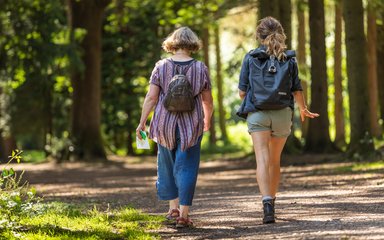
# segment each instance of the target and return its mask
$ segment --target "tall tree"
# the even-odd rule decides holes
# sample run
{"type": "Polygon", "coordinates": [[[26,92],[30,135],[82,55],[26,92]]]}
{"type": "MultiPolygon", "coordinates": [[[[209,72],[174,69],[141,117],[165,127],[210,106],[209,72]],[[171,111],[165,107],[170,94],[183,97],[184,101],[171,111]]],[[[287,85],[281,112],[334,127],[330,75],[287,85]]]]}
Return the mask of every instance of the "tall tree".
{"type": "Polygon", "coordinates": [[[311,77],[312,81],[311,88],[311,110],[320,114],[321,117],[311,120],[309,124],[308,133],[305,146],[306,150],[313,152],[324,152],[330,150],[332,145],[329,134],[329,125],[327,105],[328,105],[328,95],[327,74],[326,57],[325,34],[325,27],[324,4],[323,0],[311,0],[309,3],[309,20],[310,34],[311,66],[311,77]]]}
{"type": "Polygon", "coordinates": [[[285,0],[283,1],[279,1],[280,6],[279,7],[279,19],[284,29],[285,33],[287,37],[286,44],[287,42],[287,48],[290,49],[292,48],[292,7],[291,0],[285,0]]]}
{"type": "Polygon", "coordinates": [[[343,93],[342,82],[342,10],[340,1],[335,1],[335,29],[334,34],[335,32],[334,51],[334,78],[335,98],[334,107],[335,111],[334,116],[335,114],[335,129],[336,127],[335,141],[334,139],[336,145],[341,146],[345,145],[345,123],[343,103],[343,98],[342,91],[343,93]]]}
{"type": "Polygon", "coordinates": [[[265,17],[270,16],[274,17],[278,19],[280,18],[280,1],[278,0],[259,0],[258,13],[258,19],[261,19],[265,17]]]}
{"type": "Polygon", "coordinates": [[[97,160],[102,161],[106,161],[106,155],[103,144],[100,127],[101,119],[101,48],[102,30],[103,14],[105,9],[111,0],[69,0],[69,7],[70,25],[72,29],[72,35],[78,29],[85,29],[85,34],[80,42],[84,71],[74,68],[71,78],[73,88],[72,123],[72,137],[74,142],[75,152],[74,154],[76,159],[88,161],[93,161],[97,160]]]}
{"type": "Polygon", "coordinates": [[[306,54],[307,56],[306,49],[306,25],[305,6],[305,0],[299,0],[297,3],[297,7],[298,27],[298,36],[297,34],[298,39],[297,54],[297,59],[299,66],[300,67],[304,65],[306,65],[306,54]]]}
{"type": "MultiPolygon", "coordinates": [[[[209,26],[207,26],[203,28],[202,35],[202,45],[204,61],[205,65],[210,69],[209,52],[209,41],[210,37],[209,30],[209,26]]],[[[212,114],[211,123],[211,127],[209,131],[210,133],[209,138],[209,142],[211,145],[215,145],[217,140],[216,137],[215,123],[215,119],[214,114],[212,114]]]]}
{"type": "MultiPolygon", "coordinates": [[[[297,47],[297,60],[300,72],[302,76],[306,76],[308,74],[305,74],[308,70],[307,62],[306,57],[307,57],[306,44],[307,43],[306,38],[307,21],[306,14],[307,5],[305,0],[298,0],[297,3],[297,16],[298,20],[297,41],[298,42],[297,47]]],[[[302,87],[304,91],[306,102],[308,102],[308,98],[309,94],[308,90],[308,80],[302,78],[301,81],[302,87]]],[[[309,120],[302,123],[302,137],[306,139],[307,133],[309,120]]]]}
{"type": "Polygon", "coordinates": [[[221,136],[222,140],[227,141],[226,121],[225,111],[223,103],[224,96],[223,95],[223,89],[222,68],[221,57],[220,38],[220,34],[219,25],[215,25],[217,26],[214,26],[214,39],[215,45],[216,67],[216,73],[217,93],[217,97],[219,116],[219,123],[221,134],[221,136]]]}
{"type": "MultiPolygon", "coordinates": [[[[384,128],[384,91],[381,90],[384,89],[384,61],[378,61],[377,63],[378,83],[378,89],[380,89],[379,94],[379,95],[380,117],[382,122],[383,123],[382,128],[384,128]]],[[[379,25],[377,25],[377,45],[378,43],[377,50],[377,59],[384,59],[384,24],[382,23],[379,25]]],[[[383,6],[380,7],[384,8],[383,6]]]]}
{"type": "Polygon", "coordinates": [[[351,138],[348,152],[364,155],[374,150],[374,146],[370,132],[370,121],[369,108],[366,107],[366,103],[369,102],[368,91],[367,74],[366,44],[364,30],[364,12],[362,0],[343,0],[343,13],[345,25],[345,35],[347,59],[347,71],[348,79],[349,101],[351,133],[351,138]]]}
{"type": "Polygon", "coordinates": [[[381,130],[378,118],[379,107],[378,103],[378,91],[377,68],[377,36],[376,15],[374,6],[371,0],[370,2],[369,0],[367,10],[368,14],[367,15],[367,46],[368,68],[368,81],[369,99],[370,121],[370,126],[371,134],[376,137],[381,136],[381,130]]]}

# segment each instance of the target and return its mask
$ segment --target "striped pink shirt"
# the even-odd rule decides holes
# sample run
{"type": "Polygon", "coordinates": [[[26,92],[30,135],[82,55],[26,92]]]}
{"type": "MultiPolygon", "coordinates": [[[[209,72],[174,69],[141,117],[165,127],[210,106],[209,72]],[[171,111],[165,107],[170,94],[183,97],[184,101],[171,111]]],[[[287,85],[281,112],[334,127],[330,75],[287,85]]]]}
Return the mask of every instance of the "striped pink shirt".
{"type": "MultiPolygon", "coordinates": [[[[163,105],[163,100],[167,91],[169,82],[172,79],[175,65],[168,57],[157,62],[150,79],[150,84],[154,84],[160,87],[160,91],[158,103],[155,107],[154,113],[150,124],[149,137],[159,144],[171,150],[175,148],[176,144],[176,139],[175,135],[176,125],[178,126],[180,133],[182,151],[184,151],[197,143],[198,138],[202,135],[204,126],[204,114],[202,104],[201,91],[212,89],[207,67],[200,61],[196,61],[191,65],[186,74],[187,77],[191,83],[195,98],[195,109],[191,112],[181,112],[177,113],[167,111],[163,105]]],[[[183,72],[188,65],[182,65],[182,70],[183,72]]]]}

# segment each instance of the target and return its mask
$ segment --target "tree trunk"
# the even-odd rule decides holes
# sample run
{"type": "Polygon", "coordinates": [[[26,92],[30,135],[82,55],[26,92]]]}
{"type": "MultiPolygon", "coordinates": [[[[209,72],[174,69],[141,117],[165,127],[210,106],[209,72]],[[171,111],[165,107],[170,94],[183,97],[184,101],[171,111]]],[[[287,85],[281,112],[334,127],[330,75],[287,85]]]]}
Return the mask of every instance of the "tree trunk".
{"type": "MultiPolygon", "coordinates": [[[[9,156],[11,156],[12,152],[13,151],[17,149],[18,149],[15,138],[12,136],[4,136],[6,137],[0,136],[0,149],[1,150],[0,155],[0,164],[1,162],[5,163],[9,161],[9,156]]],[[[2,132],[0,132],[0,134],[1,136],[2,132]]]]}
{"type": "Polygon", "coordinates": [[[376,17],[375,10],[373,7],[371,2],[368,2],[368,8],[367,24],[368,28],[367,33],[367,46],[368,68],[368,82],[369,98],[370,120],[370,128],[372,136],[377,137],[381,136],[381,130],[378,118],[379,107],[378,102],[378,91],[377,68],[377,53],[376,49],[377,43],[377,36],[376,17]]]}
{"type": "Polygon", "coordinates": [[[292,48],[292,9],[291,0],[285,0],[283,1],[279,1],[280,6],[279,7],[279,19],[278,19],[281,23],[283,27],[287,38],[286,42],[288,50],[292,48]]]}
{"type": "MultiPolygon", "coordinates": [[[[306,7],[305,6],[305,1],[303,0],[299,0],[297,3],[298,30],[298,38],[297,55],[297,59],[299,68],[299,72],[303,73],[308,71],[308,67],[306,61],[306,30],[307,22],[305,12],[306,7]]],[[[306,103],[308,102],[309,90],[307,80],[303,79],[301,79],[302,86],[305,96],[306,103]]],[[[308,130],[308,121],[304,121],[303,123],[302,121],[302,138],[306,138],[308,130]]],[[[305,75],[307,74],[302,74],[305,75]]]]}
{"type": "Polygon", "coordinates": [[[311,89],[311,105],[310,107],[311,111],[319,113],[321,117],[310,120],[309,125],[305,149],[312,152],[326,152],[330,150],[332,145],[330,140],[329,131],[329,124],[327,107],[328,99],[327,71],[326,62],[325,31],[324,6],[323,0],[311,0],[309,3],[309,14],[310,38],[311,60],[311,76],[312,80],[311,89]]]}
{"type": "Polygon", "coordinates": [[[82,50],[82,59],[84,66],[84,71],[74,68],[71,78],[73,88],[72,119],[72,136],[75,149],[74,154],[75,159],[87,161],[106,161],[106,155],[102,141],[100,128],[101,120],[101,46],[103,13],[110,0],[92,0],[84,1],[70,0],[69,5],[72,27],[73,32],[77,27],[86,30],[85,35],[81,41],[80,46],[82,50]]]}
{"type": "Polygon", "coordinates": [[[304,0],[299,0],[297,4],[297,8],[298,26],[298,40],[297,55],[297,59],[299,66],[306,66],[306,24],[305,9],[305,5],[304,0]]]}
{"type": "Polygon", "coordinates": [[[259,0],[258,11],[258,18],[259,20],[268,16],[271,16],[279,20],[280,18],[280,10],[279,5],[280,7],[279,0],[259,0]]]}
{"type": "MultiPolygon", "coordinates": [[[[208,70],[210,65],[209,58],[209,31],[208,27],[206,27],[203,29],[202,40],[202,45],[204,58],[204,62],[205,64],[208,68],[208,70]]],[[[214,114],[212,114],[211,123],[211,127],[209,131],[210,131],[209,140],[210,145],[216,145],[217,137],[216,139],[215,123],[214,114]]]]}
{"type": "Polygon", "coordinates": [[[214,42],[215,46],[216,64],[216,74],[217,92],[218,96],[217,99],[218,103],[219,119],[219,123],[221,134],[221,138],[223,141],[227,141],[226,121],[225,112],[223,101],[224,96],[223,91],[223,81],[221,73],[222,62],[221,64],[220,34],[219,26],[217,24],[214,28],[214,42]]]}
{"type": "MultiPolygon", "coordinates": [[[[377,66],[378,82],[379,96],[380,116],[382,123],[382,128],[384,128],[384,90],[383,92],[384,86],[384,61],[380,60],[382,61],[377,61],[377,66]]],[[[382,23],[381,25],[377,25],[377,59],[384,59],[384,26],[382,23]]]]}
{"type": "Polygon", "coordinates": [[[335,104],[334,108],[336,133],[334,142],[340,147],[345,145],[345,123],[343,103],[343,98],[342,94],[343,90],[342,85],[342,13],[341,2],[335,2],[335,34],[334,57],[334,76],[335,98],[335,104]]]}
{"type": "Polygon", "coordinates": [[[349,100],[351,135],[351,139],[348,152],[354,154],[364,155],[368,154],[374,150],[374,146],[370,132],[370,120],[369,109],[366,105],[369,100],[368,94],[367,71],[366,44],[364,30],[364,12],[362,0],[343,0],[343,12],[345,27],[345,35],[347,59],[347,70],[348,80],[349,100]]]}

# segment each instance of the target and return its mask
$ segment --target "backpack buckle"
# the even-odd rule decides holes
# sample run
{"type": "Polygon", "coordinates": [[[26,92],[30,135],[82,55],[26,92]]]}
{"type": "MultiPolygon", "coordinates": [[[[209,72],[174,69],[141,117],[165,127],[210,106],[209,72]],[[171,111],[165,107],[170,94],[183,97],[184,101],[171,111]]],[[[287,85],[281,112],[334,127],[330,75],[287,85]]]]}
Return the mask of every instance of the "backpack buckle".
{"type": "Polygon", "coordinates": [[[277,69],[275,65],[275,57],[274,55],[270,55],[271,64],[268,70],[270,73],[276,73],[277,71],[277,69]]]}

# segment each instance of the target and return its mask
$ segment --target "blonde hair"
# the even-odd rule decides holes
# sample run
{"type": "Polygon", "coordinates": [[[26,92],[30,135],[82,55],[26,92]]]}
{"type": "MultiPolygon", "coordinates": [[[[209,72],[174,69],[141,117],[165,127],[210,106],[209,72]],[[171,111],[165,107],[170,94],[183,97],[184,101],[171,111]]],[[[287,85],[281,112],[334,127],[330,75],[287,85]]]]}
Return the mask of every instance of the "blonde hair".
{"type": "Polygon", "coordinates": [[[284,30],[280,22],[274,18],[269,16],[264,18],[260,20],[256,30],[256,38],[259,42],[267,47],[266,52],[270,55],[274,55],[280,60],[284,60],[286,56],[284,52],[287,48],[285,43],[286,37],[284,30]]]}
{"type": "Polygon", "coordinates": [[[201,44],[200,40],[197,36],[190,28],[186,27],[181,27],[177,29],[166,38],[162,45],[162,48],[167,52],[173,53],[180,49],[184,49],[189,51],[191,52],[195,52],[199,50],[201,46],[201,44]]]}

